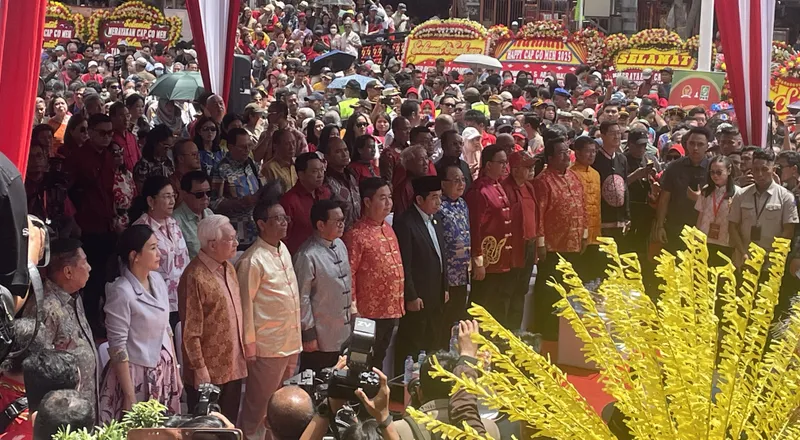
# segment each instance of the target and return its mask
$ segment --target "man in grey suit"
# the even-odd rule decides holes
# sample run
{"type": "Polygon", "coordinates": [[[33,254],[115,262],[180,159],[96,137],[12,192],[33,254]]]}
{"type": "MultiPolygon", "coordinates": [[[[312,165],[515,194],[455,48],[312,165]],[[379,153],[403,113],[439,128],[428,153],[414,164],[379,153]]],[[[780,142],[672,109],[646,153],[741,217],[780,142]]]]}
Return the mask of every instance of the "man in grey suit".
{"type": "Polygon", "coordinates": [[[341,347],[351,333],[351,309],[352,305],[351,282],[351,271],[348,258],[347,248],[341,238],[344,232],[344,215],[339,203],[332,200],[320,200],[313,205],[310,213],[311,223],[316,231],[300,247],[293,257],[293,264],[299,285],[303,350],[300,361],[301,370],[311,369],[317,372],[326,367],[333,367],[337,362],[341,347]]]}

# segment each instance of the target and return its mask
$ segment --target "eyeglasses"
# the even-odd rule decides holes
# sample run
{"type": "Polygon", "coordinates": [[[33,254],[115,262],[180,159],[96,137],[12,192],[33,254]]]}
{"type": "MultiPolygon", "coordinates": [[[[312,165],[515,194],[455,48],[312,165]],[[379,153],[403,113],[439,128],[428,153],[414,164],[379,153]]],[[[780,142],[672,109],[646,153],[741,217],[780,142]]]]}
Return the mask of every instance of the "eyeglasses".
{"type": "Polygon", "coordinates": [[[365,122],[360,122],[355,125],[359,128],[364,128],[368,126],[369,124],[365,122]]]}
{"type": "Polygon", "coordinates": [[[199,199],[205,197],[211,198],[212,194],[212,191],[207,191],[190,192],[194,197],[199,199]]]}
{"type": "MultiPolygon", "coordinates": [[[[710,174],[716,176],[720,176],[727,172],[723,170],[709,170],[710,174]]],[[[777,170],[778,174],[780,172],[780,168],[778,168],[777,170]]]]}
{"type": "Polygon", "coordinates": [[[466,183],[466,179],[462,177],[461,178],[451,179],[443,179],[443,181],[452,182],[458,184],[466,183]]]}
{"type": "Polygon", "coordinates": [[[443,106],[451,108],[455,107],[455,104],[451,103],[441,103],[441,106],[443,106]]]}
{"type": "Polygon", "coordinates": [[[234,236],[232,237],[226,237],[216,240],[211,240],[213,241],[217,241],[231,243],[237,243],[239,242],[238,237],[234,236]]]}
{"type": "Polygon", "coordinates": [[[111,137],[113,134],[113,130],[100,130],[96,129],[94,130],[99,136],[106,137],[111,137]]]}
{"type": "Polygon", "coordinates": [[[216,132],[218,131],[216,127],[205,127],[200,131],[205,132],[216,132]]]}
{"type": "Polygon", "coordinates": [[[335,223],[338,227],[342,227],[346,224],[345,223],[344,219],[330,219],[327,221],[335,223]]]}
{"type": "Polygon", "coordinates": [[[276,216],[271,216],[267,217],[267,220],[274,219],[279,223],[290,223],[292,219],[291,220],[291,216],[285,215],[278,215],[276,216]]]}

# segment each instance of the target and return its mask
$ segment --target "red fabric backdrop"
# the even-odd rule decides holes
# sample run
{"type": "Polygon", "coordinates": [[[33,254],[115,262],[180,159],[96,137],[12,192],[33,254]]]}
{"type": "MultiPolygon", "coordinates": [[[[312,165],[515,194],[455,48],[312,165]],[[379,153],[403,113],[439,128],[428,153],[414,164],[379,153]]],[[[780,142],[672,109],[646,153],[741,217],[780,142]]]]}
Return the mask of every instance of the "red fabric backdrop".
{"type": "Polygon", "coordinates": [[[772,38],[774,24],[775,0],[716,0],[715,9],[726,65],[737,118],[745,145],[766,146],[767,112],[765,102],[769,96],[769,79],[772,38]]]}
{"type": "Polygon", "coordinates": [[[203,80],[205,89],[221,96],[227,104],[229,97],[233,66],[233,55],[236,42],[235,37],[240,7],[240,0],[186,0],[187,13],[194,38],[194,44],[198,57],[198,63],[203,80]]]}
{"type": "Polygon", "coordinates": [[[0,121],[2,121],[2,139],[0,149],[10,160],[16,164],[23,176],[25,175],[33,118],[33,112],[38,84],[38,76],[42,46],[46,0],[0,0],[0,104],[0,121]]]}

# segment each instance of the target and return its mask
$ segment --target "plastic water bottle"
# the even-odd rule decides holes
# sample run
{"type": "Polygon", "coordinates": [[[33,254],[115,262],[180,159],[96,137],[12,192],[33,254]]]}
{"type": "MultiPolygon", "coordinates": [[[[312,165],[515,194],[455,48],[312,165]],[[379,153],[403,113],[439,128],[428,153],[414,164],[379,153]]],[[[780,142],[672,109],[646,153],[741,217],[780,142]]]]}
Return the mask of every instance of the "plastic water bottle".
{"type": "Polygon", "coordinates": [[[456,323],[451,329],[451,336],[449,344],[449,351],[452,353],[458,353],[458,323],[456,323]]]}
{"type": "Polygon", "coordinates": [[[413,358],[410,354],[406,359],[404,365],[404,384],[408,384],[412,379],[414,363],[413,358]]]}
{"type": "Polygon", "coordinates": [[[427,357],[427,355],[425,350],[421,350],[419,354],[418,359],[419,368],[421,369],[427,357]]]}

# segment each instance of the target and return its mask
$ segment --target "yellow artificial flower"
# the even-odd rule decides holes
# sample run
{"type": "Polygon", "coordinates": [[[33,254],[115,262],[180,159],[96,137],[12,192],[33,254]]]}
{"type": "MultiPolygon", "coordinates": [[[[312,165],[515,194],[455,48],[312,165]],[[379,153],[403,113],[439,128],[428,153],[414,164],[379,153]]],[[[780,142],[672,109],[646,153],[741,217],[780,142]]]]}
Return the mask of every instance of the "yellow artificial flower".
{"type": "MultiPolygon", "coordinates": [[[[795,303],[782,332],[773,338],[768,336],[791,241],[776,237],[771,254],[751,243],[748,260],[739,276],[728,257],[723,267],[709,267],[705,235],[695,228],[686,227],[681,235],[687,249],[672,255],[664,251],[659,257],[655,273],[661,280],[659,301],[655,302],[645,293],[639,261],[635,254],[619,254],[612,239],[600,238],[601,248],[608,257],[605,280],[591,293],[568,262],[561,258],[556,268],[564,275],[562,284],[550,283],[563,297],[556,305],[557,313],[567,319],[583,345],[586,359],[598,365],[604,390],[616,399],[616,406],[625,416],[630,435],[636,440],[767,439],[800,439],[800,425],[795,424],[800,403],[800,302],[795,303]],[[766,280],[758,279],[767,260],[766,280]],[[721,319],[715,315],[716,303],[721,304],[721,319]]],[[[457,377],[444,369],[432,357],[432,375],[474,395],[486,406],[500,411],[534,431],[535,435],[567,440],[611,440],[617,438],[566,378],[564,373],[502,326],[481,306],[473,304],[469,311],[481,324],[481,334],[472,336],[491,356],[491,371],[477,366],[479,378],[457,377]],[[502,352],[492,341],[505,340],[509,348],[502,352]]],[[[466,426],[449,426],[413,410],[409,413],[419,422],[448,440],[483,438],[466,426]]]]}

